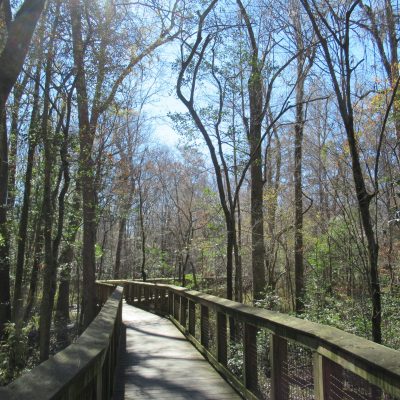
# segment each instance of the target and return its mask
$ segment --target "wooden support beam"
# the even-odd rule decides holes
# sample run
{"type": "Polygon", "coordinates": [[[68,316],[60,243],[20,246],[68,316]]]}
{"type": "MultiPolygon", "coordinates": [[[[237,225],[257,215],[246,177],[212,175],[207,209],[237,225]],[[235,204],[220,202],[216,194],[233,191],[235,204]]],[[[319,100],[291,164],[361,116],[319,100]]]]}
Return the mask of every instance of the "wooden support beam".
{"type": "Polygon", "coordinates": [[[188,299],[182,296],[180,298],[180,324],[185,328],[186,328],[187,320],[187,315],[188,299]]]}
{"type": "Polygon", "coordinates": [[[201,305],[201,343],[207,350],[209,347],[209,311],[208,307],[201,305]]]}
{"type": "Polygon", "coordinates": [[[189,300],[189,332],[194,338],[195,336],[195,332],[196,310],[196,306],[195,302],[189,300]]]}
{"type": "Polygon", "coordinates": [[[285,339],[273,334],[271,336],[270,352],[271,368],[271,400],[288,400],[289,396],[288,371],[287,366],[287,342],[285,339]]]}
{"type": "Polygon", "coordinates": [[[258,380],[257,357],[257,327],[249,324],[245,323],[244,328],[244,379],[245,387],[253,393],[256,393],[258,390],[258,380]]]}
{"type": "Polygon", "coordinates": [[[217,312],[217,357],[219,362],[225,366],[227,365],[227,316],[223,313],[217,312]]]}

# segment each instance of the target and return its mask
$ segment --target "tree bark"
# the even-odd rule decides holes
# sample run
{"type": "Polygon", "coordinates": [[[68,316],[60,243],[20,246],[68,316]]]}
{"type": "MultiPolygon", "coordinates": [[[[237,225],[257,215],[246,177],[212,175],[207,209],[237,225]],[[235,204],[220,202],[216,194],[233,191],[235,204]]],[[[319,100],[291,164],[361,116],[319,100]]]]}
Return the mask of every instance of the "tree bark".
{"type": "Polygon", "coordinates": [[[35,301],[38,282],[39,270],[40,272],[42,258],[43,240],[43,220],[42,215],[43,211],[41,209],[41,212],[37,222],[35,236],[35,247],[34,252],[33,263],[30,278],[29,289],[28,293],[27,300],[24,312],[24,321],[27,322],[31,316],[32,309],[35,301]]]}
{"type": "MultiPolygon", "coordinates": [[[[52,132],[49,131],[50,113],[50,88],[52,77],[52,73],[54,58],[54,44],[59,21],[59,16],[61,0],[57,0],[50,36],[46,58],[44,97],[41,132],[44,149],[44,167],[43,210],[44,232],[45,266],[43,278],[43,286],[42,299],[40,309],[40,321],[39,325],[40,335],[39,341],[40,347],[40,361],[48,360],[50,347],[50,334],[52,319],[52,314],[56,289],[57,261],[57,256],[58,246],[61,238],[62,221],[58,221],[61,226],[58,227],[57,238],[53,241],[54,210],[52,184],[52,173],[55,162],[54,151],[54,140],[52,132]]],[[[59,132],[64,115],[61,114],[59,123],[55,133],[56,136],[59,132]]],[[[62,205],[59,204],[59,213],[63,213],[62,205]]]]}
{"type": "Polygon", "coordinates": [[[25,93],[25,89],[30,78],[30,70],[25,74],[21,83],[14,86],[13,93],[14,102],[13,102],[11,114],[10,132],[9,147],[9,176],[8,199],[8,208],[10,211],[14,208],[15,202],[16,189],[15,185],[16,181],[17,164],[16,166],[17,151],[19,143],[19,115],[21,104],[22,97],[25,93]]]}
{"type": "Polygon", "coordinates": [[[359,150],[354,126],[353,107],[351,97],[351,76],[352,70],[350,56],[350,19],[351,15],[359,1],[354,1],[346,12],[344,26],[344,38],[338,39],[343,51],[343,55],[341,68],[345,71],[345,75],[340,78],[345,81],[339,83],[336,73],[331,51],[330,51],[327,40],[322,33],[317,22],[316,16],[311,9],[309,2],[306,0],[300,0],[308,15],[320,42],[338,103],[339,109],[348,141],[351,157],[352,172],[358,206],[360,212],[362,224],[367,243],[369,263],[370,285],[370,291],[372,307],[371,323],[372,325],[372,337],[375,342],[381,343],[382,339],[381,324],[381,294],[378,267],[378,252],[379,248],[375,236],[370,208],[370,203],[373,196],[367,190],[361,166],[359,150]]]}
{"type": "Polygon", "coordinates": [[[145,271],[146,259],[146,235],[144,225],[143,199],[142,187],[139,179],[138,183],[139,195],[139,218],[140,222],[141,238],[141,251],[142,255],[141,266],[141,272],[142,280],[145,282],[147,278],[147,275],[145,271]]]}
{"type": "Polygon", "coordinates": [[[259,58],[259,50],[250,20],[246,10],[242,2],[237,0],[243,19],[244,19],[251,46],[251,73],[248,81],[250,125],[247,131],[247,135],[250,153],[252,160],[250,168],[251,184],[251,198],[250,202],[251,214],[252,259],[253,289],[253,301],[263,298],[265,287],[265,265],[264,228],[263,205],[263,190],[262,155],[260,143],[262,138],[262,123],[265,114],[263,110],[263,87],[261,65],[259,58]]]}
{"type": "Polygon", "coordinates": [[[11,316],[10,296],[9,257],[9,235],[7,225],[7,212],[8,190],[9,175],[8,174],[8,141],[6,125],[6,113],[5,108],[8,97],[18,77],[23,65],[35,27],[43,9],[45,0],[25,0],[15,17],[14,21],[9,22],[7,40],[3,49],[0,55],[0,239],[0,336],[3,333],[4,323],[10,320],[11,316]]]}
{"type": "Polygon", "coordinates": [[[295,247],[294,251],[295,281],[295,310],[297,314],[303,313],[305,309],[305,288],[304,265],[303,234],[303,196],[302,173],[302,161],[304,125],[304,91],[305,79],[312,62],[306,65],[306,57],[300,13],[296,4],[294,10],[293,22],[294,26],[294,33],[298,55],[297,60],[296,108],[296,117],[294,129],[295,133],[294,166],[295,205],[295,222],[294,227],[295,247]]]}
{"type": "Polygon", "coordinates": [[[15,323],[20,319],[23,301],[22,294],[22,282],[24,270],[25,256],[25,251],[27,240],[29,213],[31,198],[32,179],[34,166],[34,157],[38,138],[39,122],[39,97],[41,66],[42,60],[39,59],[35,76],[35,85],[34,90],[30,124],[28,135],[28,151],[25,175],[24,192],[17,239],[17,259],[15,273],[14,293],[13,302],[13,319],[15,323]]]}
{"type": "Polygon", "coordinates": [[[120,277],[121,256],[122,247],[126,226],[126,217],[122,216],[120,220],[118,237],[116,253],[116,257],[114,271],[114,279],[119,279],[120,277]]]}
{"type": "Polygon", "coordinates": [[[7,136],[6,115],[4,107],[0,112],[0,338],[2,337],[5,323],[11,319],[10,288],[10,277],[9,273],[10,269],[9,252],[9,237],[7,215],[7,197],[8,175],[8,149],[7,136]]]}
{"type": "Polygon", "coordinates": [[[78,192],[75,198],[73,210],[70,219],[68,230],[68,242],[61,254],[59,260],[60,267],[61,267],[57,301],[56,306],[55,322],[57,333],[57,343],[63,348],[69,343],[68,336],[66,332],[67,324],[70,320],[69,315],[69,305],[70,285],[72,265],[75,255],[74,246],[79,227],[79,220],[78,213],[80,209],[80,193],[78,192]]]}
{"type": "Polygon", "coordinates": [[[86,328],[94,318],[96,310],[95,293],[95,250],[97,225],[96,220],[96,208],[97,202],[95,188],[92,152],[95,130],[95,126],[91,126],[89,119],[89,110],[84,59],[84,45],[82,37],[81,4],[80,0],[69,0],[69,6],[71,18],[73,47],[73,54],[76,70],[76,88],[78,100],[79,137],[80,145],[79,163],[82,194],[83,228],[82,262],[83,266],[83,277],[82,298],[83,328],[86,328]]]}

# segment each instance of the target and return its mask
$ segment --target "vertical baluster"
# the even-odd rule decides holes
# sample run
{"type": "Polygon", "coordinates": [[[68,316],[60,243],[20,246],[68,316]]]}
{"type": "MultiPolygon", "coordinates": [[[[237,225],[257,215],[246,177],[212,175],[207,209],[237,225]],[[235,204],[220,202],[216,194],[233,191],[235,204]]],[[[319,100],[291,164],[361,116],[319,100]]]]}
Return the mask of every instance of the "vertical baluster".
{"type": "Polygon", "coordinates": [[[138,301],[138,296],[139,298],[138,292],[139,294],[138,286],[134,284],[132,284],[133,292],[133,299],[131,300],[136,301],[138,301]]]}
{"type": "Polygon", "coordinates": [[[196,311],[195,302],[189,300],[189,332],[194,338],[195,336],[195,326],[196,316],[195,318],[196,311]]]}
{"type": "Polygon", "coordinates": [[[102,369],[100,369],[96,377],[96,400],[102,400],[103,398],[103,388],[102,373],[102,369]]]}
{"type": "Polygon", "coordinates": [[[137,287],[136,285],[132,283],[131,285],[132,291],[132,303],[133,305],[136,300],[137,302],[137,287]]]}
{"type": "Polygon", "coordinates": [[[160,289],[160,311],[162,315],[166,314],[167,310],[166,304],[165,291],[164,289],[160,289]]]}
{"type": "Polygon", "coordinates": [[[157,287],[155,287],[153,288],[154,298],[153,296],[154,308],[157,313],[158,312],[160,311],[159,296],[159,291],[157,287]]]}
{"type": "Polygon", "coordinates": [[[323,356],[316,352],[314,352],[313,355],[313,368],[314,390],[314,395],[316,400],[323,400],[324,398],[324,392],[323,369],[323,356]]]}
{"type": "Polygon", "coordinates": [[[168,314],[171,316],[173,316],[173,310],[174,306],[173,295],[172,291],[169,290],[168,293],[168,314]]]}
{"type": "Polygon", "coordinates": [[[103,374],[102,380],[103,384],[102,388],[102,392],[103,398],[108,399],[109,397],[109,387],[108,389],[109,381],[108,383],[109,375],[108,376],[109,368],[109,350],[108,348],[106,355],[103,365],[102,370],[102,376],[103,374]]]}
{"type": "Polygon", "coordinates": [[[209,347],[209,310],[207,306],[201,305],[201,343],[207,350],[209,347]]]}
{"type": "Polygon", "coordinates": [[[279,336],[272,334],[271,339],[270,351],[271,367],[271,399],[276,400],[287,400],[289,393],[288,377],[287,362],[287,341],[279,336]]]}
{"type": "Polygon", "coordinates": [[[339,396],[343,393],[343,368],[336,363],[317,353],[314,353],[314,381],[315,399],[320,400],[327,399],[339,396]]]}
{"type": "Polygon", "coordinates": [[[175,293],[174,296],[174,316],[175,320],[179,321],[180,309],[180,297],[179,295],[175,293]]]}
{"type": "Polygon", "coordinates": [[[258,391],[258,384],[257,361],[257,329],[255,326],[245,323],[244,330],[244,379],[245,387],[254,393],[258,391]]]}
{"type": "Polygon", "coordinates": [[[155,287],[151,286],[149,288],[149,303],[148,307],[154,309],[154,288],[155,287]]]}
{"type": "Polygon", "coordinates": [[[124,286],[124,290],[125,300],[127,304],[132,304],[131,297],[131,287],[129,283],[127,281],[124,286]]]}
{"type": "Polygon", "coordinates": [[[227,318],[225,314],[217,311],[217,356],[219,362],[226,366],[227,364],[227,318]]]}
{"type": "Polygon", "coordinates": [[[180,323],[185,329],[186,327],[187,313],[188,299],[182,296],[180,298],[180,323]]]}

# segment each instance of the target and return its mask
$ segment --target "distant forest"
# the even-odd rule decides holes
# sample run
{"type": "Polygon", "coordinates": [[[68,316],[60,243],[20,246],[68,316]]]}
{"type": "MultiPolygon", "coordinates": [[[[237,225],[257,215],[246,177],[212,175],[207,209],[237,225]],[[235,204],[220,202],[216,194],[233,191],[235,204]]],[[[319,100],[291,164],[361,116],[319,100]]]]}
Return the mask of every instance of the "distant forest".
{"type": "Polygon", "coordinates": [[[230,299],[332,325],[400,350],[400,181],[399,6],[396,0],[207,0],[150,0],[121,2],[116,0],[0,0],[0,384],[6,384],[20,374],[69,344],[91,322],[96,313],[95,280],[169,278],[177,285],[194,288],[230,299]],[[176,146],[166,145],[154,131],[159,124],[169,124],[180,138],[176,146]],[[182,106],[162,121],[155,115],[171,98],[182,106]]]}

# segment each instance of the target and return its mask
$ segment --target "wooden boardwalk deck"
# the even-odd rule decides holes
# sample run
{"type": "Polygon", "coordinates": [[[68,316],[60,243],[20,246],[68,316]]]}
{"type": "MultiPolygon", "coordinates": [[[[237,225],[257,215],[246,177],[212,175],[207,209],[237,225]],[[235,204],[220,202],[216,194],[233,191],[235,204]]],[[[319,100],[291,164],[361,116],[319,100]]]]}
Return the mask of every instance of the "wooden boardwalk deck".
{"type": "Polygon", "coordinates": [[[117,374],[114,400],[131,399],[160,399],[179,400],[183,399],[200,400],[234,400],[242,398],[234,390],[212,367],[202,356],[184,337],[179,331],[169,320],[128,305],[124,303],[123,312],[124,329],[126,329],[126,342],[121,342],[121,350],[117,368],[117,374]]]}

